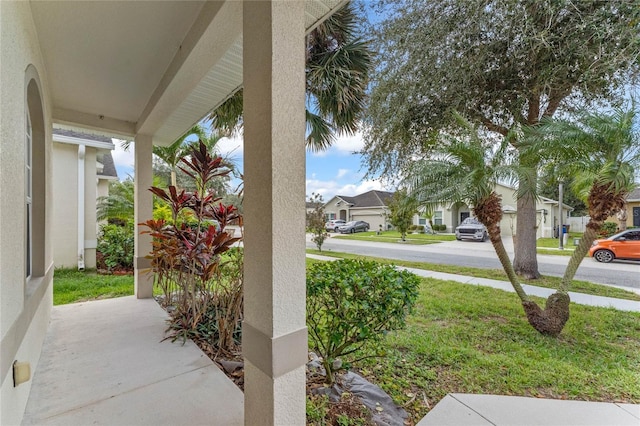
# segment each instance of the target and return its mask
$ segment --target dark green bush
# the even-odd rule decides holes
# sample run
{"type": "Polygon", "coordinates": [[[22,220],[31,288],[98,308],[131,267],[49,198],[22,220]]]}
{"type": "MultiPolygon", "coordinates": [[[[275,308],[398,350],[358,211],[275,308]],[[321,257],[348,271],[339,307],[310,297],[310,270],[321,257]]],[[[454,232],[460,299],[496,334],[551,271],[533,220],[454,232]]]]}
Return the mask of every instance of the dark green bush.
{"type": "Polygon", "coordinates": [[[446,224],[434,224],[432,228],[435,231],[446,231],[447,227],[446,224]]]}
{"type": "Polygon", "coordinates": [[[414,304],[418,294],[419,278],[410,272],[396,270],[394,266],[361,260],[340,260],[329,262],[321,262],[311,265],[307,271],[307,324],[309,328],[310,345],[323,359],[323,364],[326,370],[328,383],[333,384],[333,372],[341,368],[333,363],[337,358],[354,352],[367,343],[376,343],[381,339],[385,331],[402,328],[405,324],[405,317],[414,304]]]}
{"type": "Polygon", "coordinates": [[[123,226],[112,224],[103,225],[100,230],[100,234],[98,240],[97,251],[102,254],[102,259],[107,269],[111,271],[115,269],[133,269],[134,241],[134,232],[132,223],[128,222],[123,226]]]}

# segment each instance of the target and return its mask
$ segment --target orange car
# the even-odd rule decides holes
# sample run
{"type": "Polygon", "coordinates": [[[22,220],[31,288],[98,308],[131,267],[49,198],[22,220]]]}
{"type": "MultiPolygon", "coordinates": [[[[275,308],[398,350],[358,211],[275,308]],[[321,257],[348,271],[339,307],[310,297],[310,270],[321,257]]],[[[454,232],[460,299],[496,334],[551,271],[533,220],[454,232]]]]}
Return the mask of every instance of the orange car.
{"type": "Polygon", "coordinates": [[[594,241],[592,246],[589,251],[589,255],[599,262],[608,263],[615,259],[640,260],[640,229],[631,229],[617,234],[605,239],[601,239],[594,241]]]}

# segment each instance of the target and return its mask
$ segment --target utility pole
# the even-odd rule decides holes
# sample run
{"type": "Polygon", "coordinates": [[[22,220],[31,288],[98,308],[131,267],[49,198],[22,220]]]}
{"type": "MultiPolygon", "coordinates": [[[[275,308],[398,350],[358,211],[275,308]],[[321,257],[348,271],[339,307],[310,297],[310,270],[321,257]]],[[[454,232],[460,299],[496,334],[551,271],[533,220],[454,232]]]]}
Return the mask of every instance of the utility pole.
{"type": "Polygon", "coordinates": [[[559,249],[562,250],[564,249],[564,245],[563,222],[563,182],[559,180],[559,228],[558,232],[559,242],[559,249]]]}

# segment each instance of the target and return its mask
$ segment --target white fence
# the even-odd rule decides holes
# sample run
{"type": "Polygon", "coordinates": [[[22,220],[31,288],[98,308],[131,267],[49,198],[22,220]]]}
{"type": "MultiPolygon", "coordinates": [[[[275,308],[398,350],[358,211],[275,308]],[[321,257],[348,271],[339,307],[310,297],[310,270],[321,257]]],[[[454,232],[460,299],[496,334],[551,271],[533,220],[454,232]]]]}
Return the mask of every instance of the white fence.
{"type": "Polygon", "coordinates": [[[573,232],[584,232],[585,230],[586,225],[588,222],[590,218],[589,216],[582,216],[580,217],[570,217],[566,218],[565,222],[570,225],[570,231],[573,232]]]}

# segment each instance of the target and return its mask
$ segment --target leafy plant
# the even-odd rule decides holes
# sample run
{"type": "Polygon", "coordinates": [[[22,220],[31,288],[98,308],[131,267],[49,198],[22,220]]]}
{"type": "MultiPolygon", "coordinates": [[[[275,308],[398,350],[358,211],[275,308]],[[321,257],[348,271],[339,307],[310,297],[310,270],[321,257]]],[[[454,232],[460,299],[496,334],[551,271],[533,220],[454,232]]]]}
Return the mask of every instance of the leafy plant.
{"type": "Polygon", "coordinates": [[[396,191],[388,202],[389,212],[388,217],[391,224],[395,227],[397,231],[401,233],[401,237],[402,241],[406,241],[406,234],[412,226],[413,216],[418,212],[416,200],[408,195],[406,189],[396,191]]]}
{"type": "Polygon", "coordinates": [[[98,240],[97,251],[102,254],[102,260],[109,271],[116,269],[133,269],[134,241],[134,232],[132,222],[128,222],[123,226],[112,224],[101,225],[100,234],[98,240]]]}
{"type": "Polygon", "coordinates": [[[150,256],[156,284],[164,291],[164,305],[173,305],[171,328],[175,336],[190,337],[208,328],[214,327],[217,331],[214,337],[220,350],[231,351],[235,349],[234,335],[242,318],[242,259],[239,254],[230,260],[234,268],[221,257],[241,238],[235,238],[224,230],[229,222],[239,218],[235,206],[222,204],[214,192],[206,189],[210,180],[230,174],[221,157],[213,156],[208,152],[206,145],[200,142],[197,146],[193,146],[188,154],[182,157],[180,169],[194,180],[198,189],[194,192],[178,191],[175,186],[169,186],[168,190],[156,187],[149,189],[171,210],[171,220],[152,219],[140,225],[147,227],[154,240],[150,256]],[[212,321],[215,316],[215,326],[203,326],[203,322],[212,321]],[[229,273],[231,269],[235,270],[233,275],[229,273]]]}
{"type": "Polygon", "coordinates": [[[618,226],[615,222],[610,222],[608,221],[603,223],[599,233],[603,238],[607,238],[615,234],[617,230],[618,226]]]}
{"type": "Polygon", "coordinates": [[[323,205],[324,205],[323,199],[320,194],[313,193],[309,200],[314,206],[314,210],[307,213],[306,218],[308,230],[313,234],[312,240],[316,245],[319,251],[321,251],[321,247],[328,236],[325,226],[325,217],[323,205]]]}
{"type": "Polygon", "coordinates": [[[405,325],[405,318],[416,300],[420,281],[418,277],[406,271],[400,271],[391,265],[383,265],[375,262],[360,260],[341,260],[333,262],[322,262],[311,265],[307,272],[307,323],[310,333],[310,345],[322,358],[328,384],[333,384],[335,372],[341,368],[338,358],[353,353],[368,343],[374,344],[380,341],[385,331],[401,328],[405,325]]]}

